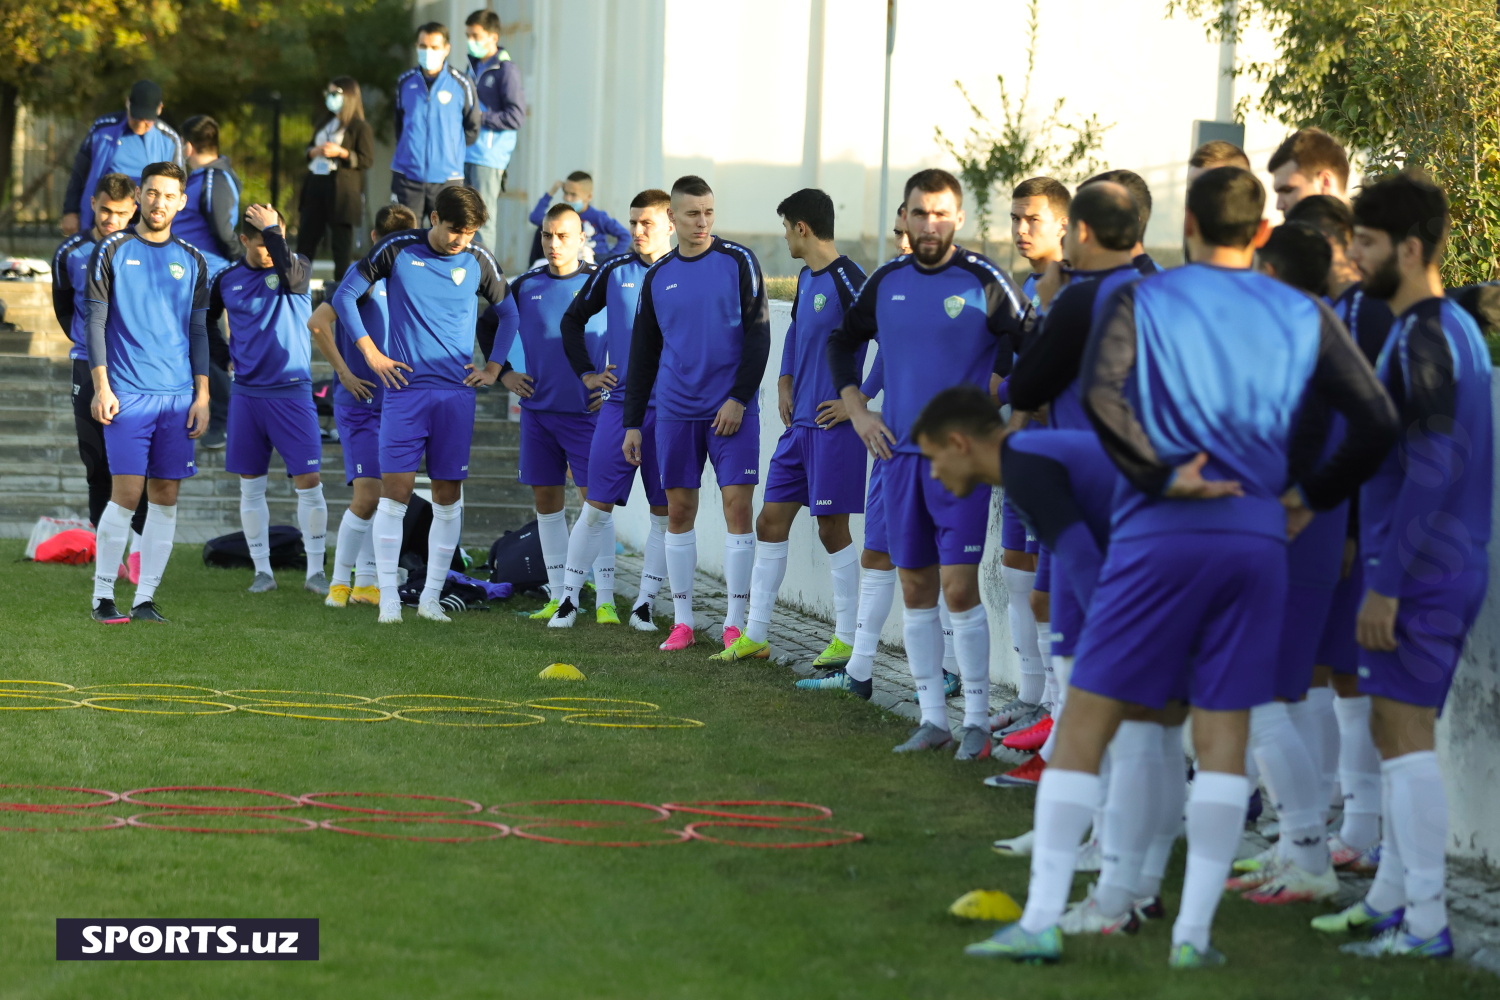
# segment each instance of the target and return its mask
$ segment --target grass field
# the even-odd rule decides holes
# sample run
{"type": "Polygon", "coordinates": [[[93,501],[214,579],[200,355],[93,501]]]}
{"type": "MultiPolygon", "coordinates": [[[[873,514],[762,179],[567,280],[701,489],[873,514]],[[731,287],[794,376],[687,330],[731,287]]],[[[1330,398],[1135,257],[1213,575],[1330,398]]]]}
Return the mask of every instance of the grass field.
{"type": "Polygon", "coordinates": [[[789,799],[829,805],[835,827],[864,832],[864,843],[821,850],[755,850],[697,843],[635,849],[559,846],[514,839],[455,845],[376,840],[321,831],[268,836],[158,832],[131,828],[92,833],[0,834],[6,861],[0,868],[0,997],[158,997],[563,998],[938,998],[976,996],[1099,998],[1402,998],[1494,995],[1495,979],[1462,965],[1358,965],[1304,929],[1311,909],[1259,910],[1231,898],[1222,908],[1216,941],[1233,963],[1221,973],[1167,974],[1168,928],[1151,925],[1136,940],[1070,940],[1064,965],[1026,969],[965,958],[960,949],[991,929],[949,918],[945,907],[968,888],[1002,888],[1023,897],[1027,865],[994,856],[988,842],[1028,827],[1032,795],[980,787],[992,765],[959,765],[943,754],[893,758],[906,724],[853,699],[796,692],[780,667],[711,667],[698,655],[659,655],[648,636],[586,624],[561,635],[515,616],[519,601],[442,626],[416,621],[377,630],[372,609],[328,610],[283,574],[281,591],[256,598],[242,592],[249,573],[204,569],[193,547],[180,546],[158,598],[173,626],[98,627],[86,618],[89,569],[19,563],[20,543],[0,543],[4,678],[86,685],[152,682],[212,687],[301,689],[364,695],[451,694],[523,701],[560,695],[642,699],[707,724],[703,729],[626,730],[548,723],[507,729],[307,721],[243,713],[190,717],[91,711],[0,711],[5,782],[125,789],[167,785],[233,785],[284,792],[381,791],[462,797],[485,803],[594,797],[656,803],[708,799],[789,799]],[[320,917],[323,959],[315,963],[55,962],[53,919],[76,917],[320,917]],[[582,685],[536,680],[537,671],[554,660],[576,663],[589,677],[582,685]]]}

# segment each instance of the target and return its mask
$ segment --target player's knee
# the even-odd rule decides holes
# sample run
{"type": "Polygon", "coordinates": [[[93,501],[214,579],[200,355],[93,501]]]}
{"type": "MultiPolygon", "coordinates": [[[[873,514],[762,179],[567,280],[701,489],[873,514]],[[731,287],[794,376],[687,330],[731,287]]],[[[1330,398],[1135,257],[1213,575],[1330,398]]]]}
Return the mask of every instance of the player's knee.
{"type": "Polygon", "coordinates": [[[841,551],[853,542],[848,529],[847,518],[842,518],[829,516],[817,519],[819,538],[825,550],[830,553],[841,551]]]}
{"type": "Polygon", "coordinates": [[[864,549],[861,555],[861,568],[869,570],[888,571],[894,568],[888,553],[870,549],[864,549]]]}
{"type": "Polygon", "coordinates": [[[1037,556],[1022,550],[1002,549],[1002,565],[1007,568],[1016,569],[1028,572],[1035,572],[1037,567],[1037,556]]]}
{"type": "Polygon", "coordinates": [[[981,596],[976,575],[972,578],[965,576],[957,579],[944,578],[942,582],[942,591],[950,612],[962,612],[970,610],[981,603],[981,596]]]}
{"type": "Polygon", "coordinates": [[[313,472],[293,477],[295,488],[300,490],[309,489],[319,486],[321,482],[319,473],[313,472]]]}
{"type": "Polygon", "coordinates": [[[938,581],[924,576],[904,575],[901,580],[904,605],[909,608],[928,608],[936,606],[939,590],[938,581]]]}

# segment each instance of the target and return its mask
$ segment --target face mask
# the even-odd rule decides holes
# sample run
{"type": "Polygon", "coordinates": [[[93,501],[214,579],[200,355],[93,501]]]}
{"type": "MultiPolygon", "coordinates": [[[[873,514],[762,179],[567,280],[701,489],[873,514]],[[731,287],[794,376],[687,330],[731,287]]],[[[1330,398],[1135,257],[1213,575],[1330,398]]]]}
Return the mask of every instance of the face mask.
{"type": "Polygon", "coordinates": [[[485,59],[489,54],[486,49],[470,38],[467,42],[467,47],[469,55],[476,59],[485,59]]]}
{"type": "Polygon", "coordinates": [[[421,67],[429,73],[434,73],[441,69],[445,62],[444,54],[440,50],[424,49],[418,49],[418,56],[421,67]]]}
{"type": "Polygon", "coordinates": [[[566,203],[577,212],[581,213],[586,207],[586,203],[582,201],[568,201],[566,203]]]}
{"type": "Polygon", "coordinates": [[[325,95],[325,105],[330,113],[338,114],[343,106],[344,100],[344,95],[330,93],[325,95]]]}

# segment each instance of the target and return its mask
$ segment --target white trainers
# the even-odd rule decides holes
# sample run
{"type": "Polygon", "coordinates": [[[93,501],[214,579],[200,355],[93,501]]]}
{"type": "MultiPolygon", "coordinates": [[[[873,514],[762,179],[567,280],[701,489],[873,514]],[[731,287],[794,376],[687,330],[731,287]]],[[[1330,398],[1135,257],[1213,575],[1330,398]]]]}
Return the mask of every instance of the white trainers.
{"type": "Polygon", "coordinates": [[[1087,896],[1082,900],[1069,906],[1059,921],[1058,927],[1064,934],[1071,935],[1091,934],[1110,935],[1119,933],[1132,934],[1139,930],[1140,920],[1133,907],[1127,909],[1125,913],[1116,917],[1108,917],[1100,908],[1096,896],[1097,882],[1090,886],[1087,896]]]}
{"type": "Polygon", "coordinates": [[[1035,833],[1033,829],[1014,838],[997,840],[993,843],[992,848],[996,853],[1008,856],[1024,857],[1032,855],[1035,833]]]}
{"type": "Polygon", "coordinates": [[[383,596],[380,601],[377,623],[381,624],[402,623],[402,607],[399,597],[393,597],[388,599],[383,596]]]}
{"type": "Polygon", "coordinates": [[[627,619],[631,628],[638,631],[649,632],[655,632],[659,630],[652,617],[652,609],[650,603],[639,603],[632,610],[627,619]]]}
{"type": "Polygon", "coordinates": [[[1260,887],[1243,894],[1243,898],[1250,902],[1262,905],[1282,905],[1292,903],[1331,900],[1339,894],[1340,886],[1336,872],[1331,863],[1321,875],[1314,875],[1296,865],[1289,862],[1282,865],[1275,877],[1260,887]]]}
{"type": "Polygon", "coordinates": [[[418,614],[420,618],[436,622],[447,623],[451,620],[437,600],[430,600],[419,603],[418,614]]]}
{"type": "Polygon", "coordinates": [[[569,598],[565,598],[547,624],[549,628],[570,628],[575,625],[578,615],[578,609],[569,598]]]}

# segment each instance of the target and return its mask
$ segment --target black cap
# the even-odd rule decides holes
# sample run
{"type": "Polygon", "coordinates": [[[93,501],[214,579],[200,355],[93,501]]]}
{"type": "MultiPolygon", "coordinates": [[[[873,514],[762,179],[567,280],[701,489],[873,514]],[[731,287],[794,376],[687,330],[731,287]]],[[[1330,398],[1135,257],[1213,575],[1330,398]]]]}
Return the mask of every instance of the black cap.
{"type": "Polygon", "coordinates": [[[129,93],[127,107],[129,118],[142,121],[155,121],[163,101],[162,91],[159,85],[149,80],[140,80],[133,85],[129,93]]]}

